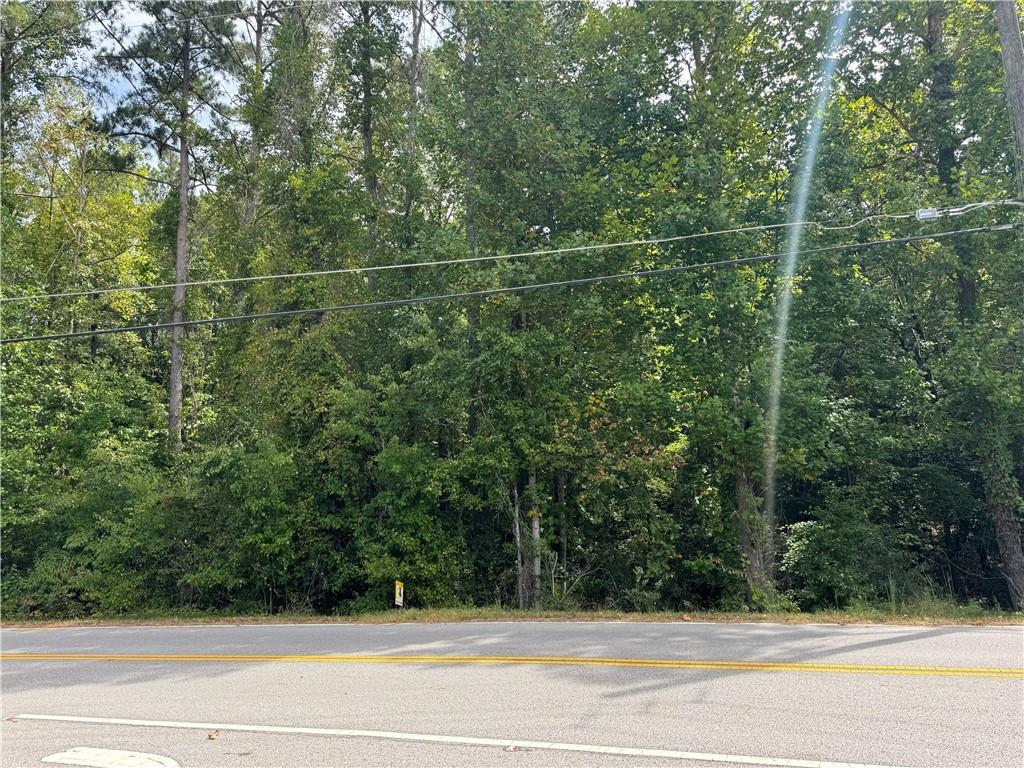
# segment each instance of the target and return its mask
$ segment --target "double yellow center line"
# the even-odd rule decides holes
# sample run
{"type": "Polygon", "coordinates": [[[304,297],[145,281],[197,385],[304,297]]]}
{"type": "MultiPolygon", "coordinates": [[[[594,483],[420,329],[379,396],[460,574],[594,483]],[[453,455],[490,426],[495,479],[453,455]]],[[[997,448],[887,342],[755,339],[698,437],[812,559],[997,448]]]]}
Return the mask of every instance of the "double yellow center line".
{"type": "Polygon", "coordinates": [[[422,655],[237,655],[215,654],[118,654],[96,653],[0,653],[0,661],[91,661],[164,663],[171,662],[204,662],[230,664],[257,663],[407,664],[472,665],[532,665],[648,668],[653,669],[769,672],[793,672],[837,674],[911,675],[922,676],[1006,678],[1024,679],[1024,668],[972,667],[816,663],[772,661],[660,659],[588,657],[530,656],[422,655]]]}

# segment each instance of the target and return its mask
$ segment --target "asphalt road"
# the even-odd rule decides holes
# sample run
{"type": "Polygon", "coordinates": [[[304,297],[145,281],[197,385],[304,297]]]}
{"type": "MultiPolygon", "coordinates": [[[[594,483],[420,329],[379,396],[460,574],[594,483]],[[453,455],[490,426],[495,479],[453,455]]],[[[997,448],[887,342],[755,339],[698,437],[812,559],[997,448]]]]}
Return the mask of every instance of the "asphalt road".
{"type": "MultiPolygon", "coordinates": [[[[787,768],[823,765],[1019,767],[1024,764],[1024,627],[881,627],[820,625],[585,623],[470,623],[425,625],[242,625],[2,630],[1,766],[46,766],[40,759],[76,748],[123,750],[162,756],[183,768],[206,766],[662,766],[772,765],[787,768]]],[[[139,768],[162,763],[138,760],[120,764],[139,768]]]]}

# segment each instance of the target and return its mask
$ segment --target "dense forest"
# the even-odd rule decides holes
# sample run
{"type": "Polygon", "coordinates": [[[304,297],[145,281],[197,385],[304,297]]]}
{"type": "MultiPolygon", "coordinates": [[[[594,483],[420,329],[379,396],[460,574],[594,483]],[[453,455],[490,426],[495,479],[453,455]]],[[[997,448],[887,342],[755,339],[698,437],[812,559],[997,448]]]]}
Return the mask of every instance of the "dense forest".
{"type": "Polygon", "coordinates": [[[406,605],[693,610],[812,610],[933,598],[1017,609],[1024,598],[1024,261],[1021,129],[1013,114],[1024,98],[1014,7],[976,1],[854,4],[843,39],[830,51],[836,4],[812,2],[387,2],[55,2],[12,0],[2,6],[2,589],[6,615],[73,616],[181,609],[347,613],[386,608],[394,579],[405,582],[406,605]],[[800,169],[815,118],[822,126],[793,281],[779,277],[800,169]],[[770,415],[773,347],[785,351],[776,433],[770,415]],[[787,335],[777,336],[782,289],[793,295],[787,335]]]}

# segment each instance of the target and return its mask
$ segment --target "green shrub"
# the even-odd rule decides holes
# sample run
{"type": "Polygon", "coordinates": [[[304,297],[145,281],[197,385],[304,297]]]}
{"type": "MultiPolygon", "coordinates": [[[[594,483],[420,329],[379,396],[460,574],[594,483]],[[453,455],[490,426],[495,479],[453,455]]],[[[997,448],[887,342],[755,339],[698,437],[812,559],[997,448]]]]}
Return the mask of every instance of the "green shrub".
{"type": "Polygon", "coordinates": [[[5,616],[60,618],[76,618],[88,615],[93,611],[94,606],[84,585],[84,567],[73,558],[58,552],[46,554],[25,574],[12,570],[4,575],[2,586],[3,612],[5,616]]]}
{"type": "Polygon", "coordinates": [[[830,489],[824,505],[813,511],[814,519],[791,524],[786,530],[787,546],[781,562],[781,571],[794,599],[802,609],[843,608],[855,601],[875,601],[890,593],[894,573],[901,582],[912,570],[909,558],[891,545],[894,537],[887,527],[873,520],[882,505],[861,488],[830,489]]]}

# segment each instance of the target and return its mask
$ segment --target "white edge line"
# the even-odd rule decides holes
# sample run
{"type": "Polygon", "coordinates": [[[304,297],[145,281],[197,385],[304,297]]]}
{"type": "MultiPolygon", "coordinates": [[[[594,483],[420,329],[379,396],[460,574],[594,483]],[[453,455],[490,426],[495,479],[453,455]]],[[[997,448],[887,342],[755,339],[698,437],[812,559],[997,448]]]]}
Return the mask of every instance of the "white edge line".
{"type": "Polygon", "coordinates": [[[347,737],[437,743],[470,746],[498,747],[506,749],[513,747],[641,757],[651,757],[785,768],[897,768],[893,766],[884,766],[855,763],[842,763],[812,760],[701,753],[670,750],[537,741],[363,730],[301,727],[145,720],[36,714],[19,714],[14,716],[14,720],[34,720],[111,725],[187,729],[347,737]]]}
{"type": "Polygon", "coordinates": [[[86,766],[92,766],[96,768],[116,768],[120,766],[137,766],[141,768],[149,767],[180,768],[180,764],[168,757],[151,753],[88,747],[73,747],[64,751],[40,758],[41,762],[67,765],[86,766]]]}
{"type": "Polygon", "coordinates": [[[952,623],[938,624],[894,624],[855,622],[844,623],[832,622],[794,622],[667,620],[636,621],[625,619],[568,620],[554,619],[468,619],[462,620],[431,622],[400,621],[380,623],[342,622],[206,622],[171,624],[99,624],[56,626],[0,626],[0,634],[26,632],[84,630],[136,630],[141,629],[166,630],[220,628],[256,628],[341,627],[359,629],[370,627],[388,628],[433,626],[500,625],[580,625],[685,626],[689,625],[708,626],[730,626],[784,628],[816,627],[842,630],[863,629],[904,632],[951,628],[974,631],[1003,630],[1023,630],[1024,623],[996,624],[978,626],[952,623]]]}

